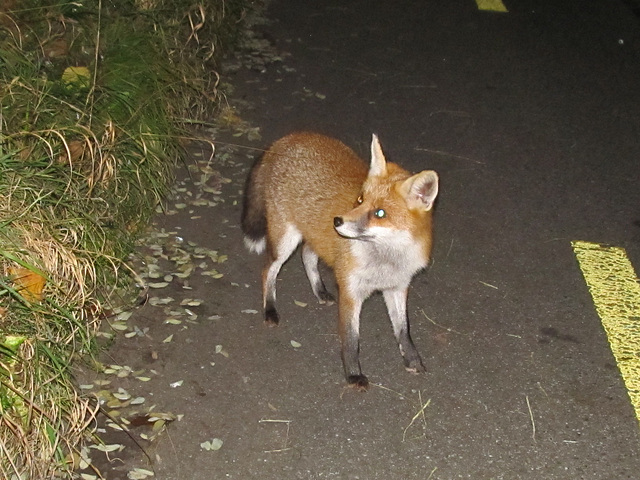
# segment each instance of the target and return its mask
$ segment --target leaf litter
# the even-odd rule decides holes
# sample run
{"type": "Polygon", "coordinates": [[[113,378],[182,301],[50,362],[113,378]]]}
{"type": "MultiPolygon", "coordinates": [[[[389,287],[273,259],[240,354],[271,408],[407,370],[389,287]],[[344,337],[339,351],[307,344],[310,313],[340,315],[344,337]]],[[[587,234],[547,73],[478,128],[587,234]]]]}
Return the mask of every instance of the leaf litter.
{"type": "MultiPolygon", "coordinates": [[[[192,297],[176,298],[174,288],[171,295],[162,295],[162,290],[174,286],[182,287],[186,291],[190,290],[189,279],[194,275],[203,275],[219,281],[224,275],[219,265],[226,263],[229,256],[216,250],[203,247],[184,239],[175,231],[151,230],[140,243],[138,254],[131,259],[132,265],[142,283],[141,287],[157,293],[149,297],[147,303],[151,308],[160,309],[164,318],[161,323],[169,327],[187,328],[187,324],[199,323],[197,309],[204,304],[204,300],[192,297]]],[[[107,377],[83,386],[91,390],[108,414],[105,427],[113,431],[125,432],[133,436],[135,427],[136,437],[142,442],[153,443],[166,429],[168,424],[183,417],[169,412],[164,413],[154,412],[154,406],[147,406],[146,397],[112,383],[113,379],[136,381],[142,385],[153,380],[157,372],[143,369],[137,370],[125,365],[110,364],[105,366],[101,372],[107,377]],[[140,432],[139,427],[148,427],[140,432]]],[[[199,166],[198,192],[186,196],[186,189],[182,192],[184,196],[179,202],[189,206],[200,206],[213,207],[225,201],[221,196],[223,184],[231,182],[209,166],[199,166]]],[[[153,328],[135,326],[134,310],[117,313],[110,326],[127,340],[153,335],[153,328]]],[[[107,454],[120,453],[125,447],[120,443],[91,445],[92,450],[107,454]]],[[[128,472],[127,479],[143,479],[155,476],[151,470],[135,468],[128,472]]],[[[207,451],[214,451],[222,448],[223,440],[214,438],[201,443],[201,449],[207,451]]],[[[228,358],[230,354],[220,345],[216,345],[215,353],[228,358]]],[[[164,337],[160,342],[171,343],[175,338],[175,332],[164,337]]],[[[183,379],[170,383],[170,388],[179,388],[183,383],[183,379]]],[[[205,318],[217,321],[222,316],[213,314],[205,318]]],[[[91,460],[83,462],[84,466],[91,465],[91,460]]],[[[178,205],[174,205],[174,211],[182,208],[178,205]]]]}
{"type": "MultiPolygon", "coordinates": [[[[225,278],[220,266],[229,260],[227,255],[183,239],[176,231],[157,229],[149,231],[139,244],[137,254],[131,258],[132,267],[142,281],[141,288],[159,293],[149,296],[146,304],[162,310],[165,325],[186,328],[185,323],[197,323],[198,314],[189,309],[201,307],[205,300],[194,298],[179,299],[160,295],[163,289],[176,285],[187,291],[191,289],[190,278],[195,274],[218,280],[225,278]]],[[[131,432],[132,427],[148,426],[148,431],[138,432],[138,439],[151,443],[164,432],[168,424],[183,417],[169,412],[155,412],[155,406],[146,406],[145,398],[113,384],[112,379],[136,381],[142,384],[152,381],[159,374],[154,370],[136,370],[127,366],[108,365],[102,373],[108,377],[91,382],[93,387],[102,389],[94,392],[101,405],[110,409],[105,425],[112,430],[131,432]]],[[[201,207],[213,208],[228,201],[224,193],[224,186],[233,182],[215,169],[212,160],[215,152],[217,165],[239,168],[239,177],[245,178],[248,159],[237,159],[237,148],[225,144],[218,151],[211,145],[212,152],[208,159],[201,155],[188,167],[195,189],[191,190],[185,181],[177,183],[172,190],[173,204],[159,207],[158,212],[174,216],[180,211],[188,211],[192,219],[200,218],[193,209],[201,207]]],[[[227,69],[246,68],[264,70],[268,65],[278,64],[280,72],[292,73],[296,70],[281,64],[286,54],[277,54],[269,43],[254,36],[253,32],[249,31],[242,48],[236,52],[236,65],[229,62],[227,69]]],[[[148,327],[141,328],[131,324],[133,310],[119,313],[110,326],[129,340],[154,334],[148,327]]],[[[235,137],[245,136],[249,141],[261,140],[260,129],[245,122],[232,110],[223,113],[235,137]]],[[[218,451],[225,443],[219,438],[212,438],[199,443],[203,451],[218,451]]],[[[153,477],[155,472],[142,468],[132,468],[126,477],[133,480],[153,477]]],[[[93,449],[107,453],[121,451],[125,446],[115,443],[100,447],[96,445],[93,449]]],[[[91,465],[88,449],[84,449],[80,465],[85,468],[91,465]]],[[[222,345],[216,345],[215,353],[229,359],[229,354],[222,345]]],[[[285,421],[287,428],[284,446],[278,451],[288,450],[289,421],[285,421]]],[[[324,100],[324,94],[305,91],[306,96],[324,100]]],[[[183,379],[169,384],[173,389],[183,385],[183,379]]],[[[169,344],[174,338],[173,333],[161,340],[169,344]]],[[[243,308],[242,313],[257,314],[257,310],[243,308]]],[[[207,320],[219,320],[221,315],[208,315],[207,320]]],[[[292,339],[291,344],[294,348],[300,348],[301,344],[292,339]]],[[[151,357],[156,360],[159,354],[153,350],[151,357]]],[[[295,301],[299,307],[306,307],[306,303],[295,301]]],[[[113,334],[103,333],[104,338],[112,338],[113,334]]],[[[246,157],[253,160],[254,152],[246,157]]],[[[83,473],[83,477],[94,477],[83,473]]],[[[233,206],[239,202],[233,199],[233,206]]]]}

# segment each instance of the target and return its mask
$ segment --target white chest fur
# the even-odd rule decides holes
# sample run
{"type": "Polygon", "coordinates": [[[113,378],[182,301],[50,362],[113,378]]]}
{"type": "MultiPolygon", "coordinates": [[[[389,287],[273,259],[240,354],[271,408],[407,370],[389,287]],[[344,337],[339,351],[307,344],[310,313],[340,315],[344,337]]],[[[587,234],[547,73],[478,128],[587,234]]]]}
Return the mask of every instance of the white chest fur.
{"type": "Polygon", "coordinates": [[[407,232],[380,228],[375,233],[375,227],[370,230],[373,235],[369,241],[353,240],[351,247],[351,253],[355,258],[357,266],[350,277],[349,283],[353,293],[360,294],[357,296],[367,296],[375,291],[406,288],[415,274],[428,264],[424,247],[407,232]]]}

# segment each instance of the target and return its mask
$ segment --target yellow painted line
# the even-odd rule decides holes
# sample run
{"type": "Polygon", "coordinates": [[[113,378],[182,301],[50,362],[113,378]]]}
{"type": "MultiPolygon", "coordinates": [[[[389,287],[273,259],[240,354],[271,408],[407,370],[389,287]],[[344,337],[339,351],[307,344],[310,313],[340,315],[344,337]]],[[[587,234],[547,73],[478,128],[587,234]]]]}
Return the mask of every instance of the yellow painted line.
{"type": "Polygon", "coordinates": [[[502,12],[507,13],[505,12],[509,12],[501,0],[476,0],[477,5],[479,10],[487,11],[502,12]]]}
{"type": "Polygon", "coordinates": [[[579,241],[573,241],[572,246],[608,338],[613,353],[624,381],[638,420],[640,423],[640,283],[631,263],[628,258],[624,249],[579,241]]]}

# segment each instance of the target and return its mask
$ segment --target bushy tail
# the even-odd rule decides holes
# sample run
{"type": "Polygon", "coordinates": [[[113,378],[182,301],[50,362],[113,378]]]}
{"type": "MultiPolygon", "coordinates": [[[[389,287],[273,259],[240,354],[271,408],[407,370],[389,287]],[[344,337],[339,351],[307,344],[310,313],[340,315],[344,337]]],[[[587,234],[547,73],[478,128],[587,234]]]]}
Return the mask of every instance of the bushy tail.
{"type": "Polygon", "coordinates": [[[261,253],[265,250],[266,242],[267,225],[265,204],[263,192],[260,184],[257,180],[257,177],[261,160],[259,159],[254,165],[249,175],[245,186],[243,206],[241,221],[245,245],[251,252],[261,253]]]}

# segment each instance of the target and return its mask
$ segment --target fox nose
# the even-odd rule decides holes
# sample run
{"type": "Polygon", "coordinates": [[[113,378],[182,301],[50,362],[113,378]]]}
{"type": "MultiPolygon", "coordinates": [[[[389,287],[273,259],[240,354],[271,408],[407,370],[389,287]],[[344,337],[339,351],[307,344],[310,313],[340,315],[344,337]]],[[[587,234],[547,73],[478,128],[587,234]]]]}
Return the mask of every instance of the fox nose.
{"type": "Polygon", "coordinates": [[[339,227],[343,225],[344,223],[344,221],[342,217],[334,217],[334,222],[333,220],[334,226],[335,227],[339,227]]]}

